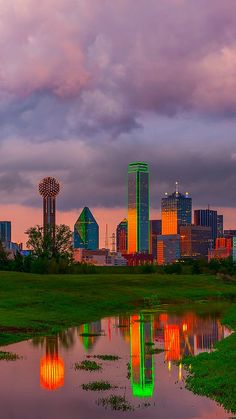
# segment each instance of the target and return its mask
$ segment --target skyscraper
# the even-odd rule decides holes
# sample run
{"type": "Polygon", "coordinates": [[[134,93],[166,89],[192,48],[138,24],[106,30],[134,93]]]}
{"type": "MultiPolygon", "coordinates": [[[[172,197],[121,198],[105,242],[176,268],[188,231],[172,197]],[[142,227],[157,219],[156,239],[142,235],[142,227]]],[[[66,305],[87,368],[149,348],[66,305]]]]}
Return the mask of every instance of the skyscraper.
{"type": "Polygon", "coordinates": [[[147,163],[139,162],[129,163],[128,170],[128,253],[143,252],[149,252],[149,171],[147,163]]]}
{"type": "Polygon", "coordinates": [[[120,252],[121,254],[125,254],[127,253],[128,245],[128,222],[126,218],[122,220],[117,227],[116,232],[116,246],[117,252],[120,252]]]}
{"type": "Polygon", "coordinates": [[[208,209],[200,209],[194,211],[194,224],[198,226],[202,226],[211,227],[212,234],[211,238],[214,244],[217,237],[218,226],[217,225],[217,211],[212,210],[208,209]]]}
{"type": "Polygon", "coordinates": [[[11,222],[9,221],[0,221],[0,241],[4,243],[10,243],[11,241],[11,222]]]}
{"type": "Polygon", "coordinates": [[[56,197],[59,193],[60,189],[60,184],[55,178],[51,177],[45,177],[39,184],[39,192],[43,199],[43,217],[44,233],[50,231],[54,240],[55,237],[56,215],[56,197]]]}
{"type": "Polygon", "coordinates": [[[178,191],[178,184],[176,181],[176,190],[173,194],[169,195],[166,193],[164,198],[162,198],[161,208],[162,210],[162,234],[164,235],[173,234],[171,235],[179,234],[180,226],[183,225],[191,225],[192,219],[192,200],[188,193],[182,194],[178,191]]]}
{"type": "Polygon", "coordinates": [[[74,249],[82,248],[90,250],[97,250],[99,247],[99,227],[93,215],[88,207],[84,207],[74,227],[74,249]]]}

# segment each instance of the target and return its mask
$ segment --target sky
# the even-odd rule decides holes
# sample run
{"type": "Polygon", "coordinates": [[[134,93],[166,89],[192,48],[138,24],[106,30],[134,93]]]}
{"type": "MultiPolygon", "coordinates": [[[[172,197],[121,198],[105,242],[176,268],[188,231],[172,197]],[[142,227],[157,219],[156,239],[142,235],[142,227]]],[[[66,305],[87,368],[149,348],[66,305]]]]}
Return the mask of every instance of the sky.
{"type": "Polygon", "coordinates": [[[127,215],[127,167],[129,162],[139,160],[149,162],[151,183],[151,217],[160,217],[160,201],[164,192],[173,192],[175,181],[180,182],[180,191],[191,193],[194,208],[205,208],[209,205],[225,214],[225,227],[236,228],[236,197],[235,193],[236,173],[236,0],[117,0],[113,2],[109,0],[0,0],[0,220],[12,219],[13,225],[13,241],[25,241],[24,231],[30,226],[42,223],[42,202],[37,190],[39,181],[46,176],[54,176],[61,182],[61,191],[58,200],[58,222],[73,226],[83,206],[89,206],[100,224],[101,244],[104,244],[105,224],[109,226],[109,236],[114,232],[116,224],[127,215]]]}

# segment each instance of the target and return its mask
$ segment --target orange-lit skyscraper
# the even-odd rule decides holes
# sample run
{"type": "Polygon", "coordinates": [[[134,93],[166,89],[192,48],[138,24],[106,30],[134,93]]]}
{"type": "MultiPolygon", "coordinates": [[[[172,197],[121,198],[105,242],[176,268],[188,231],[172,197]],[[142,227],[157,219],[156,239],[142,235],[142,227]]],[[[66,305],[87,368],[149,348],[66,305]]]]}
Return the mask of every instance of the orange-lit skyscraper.
{"type": "Polygon", "coordinates": [[[145,252],[149,252],[149,171],[147,163],[139,162],[129,163],[128,172],[128,253],[145,252]]]}
{"type": "Polygon", "coordinates": [[[188,193],[184,195],[178,191],[178,183],[176,183],[176,191],[170,195],[166,194],[166,195],[162,200],[162,234],[165,235],[173,234],[171,235],[179,234],[180,226],[183,225],[191,225],[192,219],[192,200],[188,193]]]}

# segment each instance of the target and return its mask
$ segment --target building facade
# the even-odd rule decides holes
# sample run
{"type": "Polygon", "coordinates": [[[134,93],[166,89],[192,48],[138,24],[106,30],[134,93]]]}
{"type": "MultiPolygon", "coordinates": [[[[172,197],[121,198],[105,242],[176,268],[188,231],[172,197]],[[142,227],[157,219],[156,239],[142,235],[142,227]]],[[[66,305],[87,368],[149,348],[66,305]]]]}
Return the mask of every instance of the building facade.
{"type": "Polygon", "coordinates": [[[96,221],[89,208],[85,207],[82,211],[74,227],[74,248],[77,249],[81,248],[91,250],[97,250],[99,247],[99,227],[96,221]]]}
{"type": "Polygon", "coordinates": [[[212,231],[212,238],[211,236],[213,246],[215,242],[217,237],[218,232],[217,217],[217,211],[208,209],[200,209],[194,211],[194,224],[198,226],[201,226],[210,227],[212,231]]]}
{"type": "Polygon", "coordinates": [[[116,246],[117,252],[119,252],[122,254],[127,254],[128,248],[128,221],[126,218],[122,220],[117,227],[116,232],[116,246]]]}
{"type": "Polygon", "coordinates": [[[233,237],[229,238],[217,238],[216,240],[215,247],[214,249],[210,249],[208,253],[208,261],[210,261],[212,259],[226,259],[229,257],[233,256],[233,237]]]}
{"type": "Polygon", "coordinates": [[[177,189],[174,193],[170,195],[166,194],[164,198],[162,198],[161,206],[162,218],[162,234],[166,235],[170,234],[171,235],[179,234],[181,224],[182,225],[191,225],[192,221],[192,200],[188,193],[182,195],[177,189]]]}
{"type": "Polygon", "coordinates": [[[149,253],[149,169],[147,163],[139,162],[129,163],[128,170],[128,253],[136,253],[142,252],[149,253]]]}
{"type": "Polygon", "coordinates": [[[203,258],[207,260],[208,256],[208,251],[211,245],[211,228],[209,227],[191,225],[189,226],[180,226],[180,238],[181,258],[188,258],[199,259],[203,258]]]}
{"type": "Polygon", "coordinates": [[[11,241],[11,222],[9,221],[0,221],[0,241],[3,243],[10,243],[11,241]]]}
{"type": "Polygon", "coordinates": [[[161,236],[162,226],[162,221],[160,220],[150,220],[150,254],[154,257],[152,258],[156,259],[157,251],[157,238],[160,234],[161,236]]]}
{"type": "Polygon", "coordinates": [[[121,253],[116,252],[112,252],[111,253],[109,249],[104,249],[90,250],[83,248],[76,248],[78,249],[74,249],[73,256],[73,258],[75,262],[84,263],[89,265],[102,266],[126,266],[127,264],[127,260],[121,254],[121,253]]]}
{"type": "Polygon", "coordinates": [[[226,238],[230,238],[236,236],[236,230],[234,229],[230,229],[228,230],[224,230],[224,237],[226,238]]]}
{"type": "Polygon", "coordinates": [[[224,216],[222,215],[217,214],[217,237],[220,238],[224,236],[224,216]]]}
{"type": "Polygon", "coordinates": [[[157,264],[160,265],[165,265],[177,262],[180,258],[181,255],[180,250],[180,235],[173,235],[167,234],[169,235],[162,235],[158,237],[157,238],[157,264]]]}

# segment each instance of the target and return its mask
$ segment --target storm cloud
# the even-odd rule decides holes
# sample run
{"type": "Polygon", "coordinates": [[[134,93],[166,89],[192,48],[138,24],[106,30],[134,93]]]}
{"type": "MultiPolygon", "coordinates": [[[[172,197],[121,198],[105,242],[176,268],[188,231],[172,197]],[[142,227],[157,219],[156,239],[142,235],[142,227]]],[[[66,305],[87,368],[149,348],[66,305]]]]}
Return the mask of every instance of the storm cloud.
{"type": "Polygon", "coordinates": [[[36,5],[35,0],[0,0],[0,157],[0,204],[9,203],[35,207],[41,205],[37,192],[37,182],[45,175],[55,175],[62,183],[60,209],[66,211],[86,205],[94,207],[126,207],[126,176],[128,162],[135,160],[145,160],[151,165],[152,206],[159,209],[161,196],[166,190],[171,193],[176,179],[180,181],[181,189],[190,191],[196,205],[207,205],[235,207],[234,187],[236,180],[236,119],[236,5],[234,0],[142,0],[99,0],[42,0],[36,5]]]}

